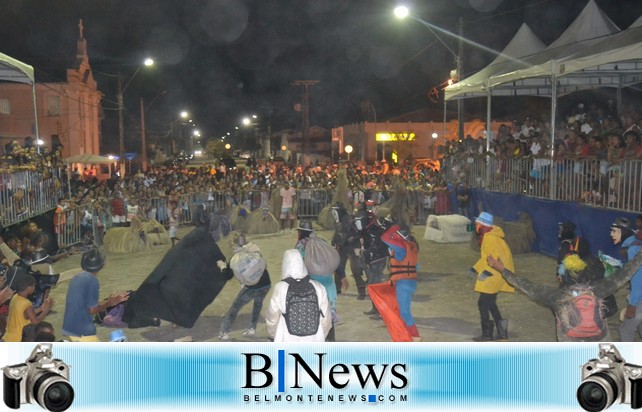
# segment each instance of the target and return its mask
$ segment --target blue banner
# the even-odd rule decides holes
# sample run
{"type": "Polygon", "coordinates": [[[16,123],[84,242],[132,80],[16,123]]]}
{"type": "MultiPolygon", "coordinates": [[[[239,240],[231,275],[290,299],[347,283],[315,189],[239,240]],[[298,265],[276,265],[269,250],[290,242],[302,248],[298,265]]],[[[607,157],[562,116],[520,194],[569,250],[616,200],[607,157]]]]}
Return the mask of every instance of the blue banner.
{"type": "MultiPolygon", "coordinates": [[[[414,344],[303,344],[295,345],[220,343],[155,343],[97,344],[53,343],[50,348],[53,356],[69,367],[69,380],[75,395],[70,411],[157,410],[215,410],[219,411],[254,410],[312,410],[336,408],[394,410],[452,411],[471,410],[581,410],[576,398],[577,387],[582,383],[581,366],[598,356],[598,343],[572,344],[553,343],[523,344],[501,343],[476,344],[438,343],[414,344]]],[[[2,344],[0,361],[16,369],[26,362],[37,344],[2,344]]],[[[618,344],[619,353],[630,363],[642,363],[642,354],[636,344],[618,344]]],[[[41,406],[22,404],[24,410],[42,410],[41,406]]],[[[612,409],[631,408],[627,404],[612,409]]],[[[44,368],[52,366],[45,361],[44,368]]]]}

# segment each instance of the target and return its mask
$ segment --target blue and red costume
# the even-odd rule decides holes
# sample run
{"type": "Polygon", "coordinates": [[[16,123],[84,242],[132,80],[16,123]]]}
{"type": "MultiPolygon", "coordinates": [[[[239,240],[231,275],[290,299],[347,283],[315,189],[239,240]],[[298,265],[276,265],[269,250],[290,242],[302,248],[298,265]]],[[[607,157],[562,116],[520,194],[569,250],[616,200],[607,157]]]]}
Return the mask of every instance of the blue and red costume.
{"type": "Polygon", "coordinates": [[[417,265],[419,248],[417,243],[411,235],[403,233],[398,225],[394,225],[382,234],[381,239],[389,248],[390,254],[389,271],[390,278],[388,282],[369,285],[369,292],[373,303],[377,308],[387,327],[393,341],[407,341],[420,340],[420,336],[414,319],[411,312],[412,299],[417,287],[417,265]]]}

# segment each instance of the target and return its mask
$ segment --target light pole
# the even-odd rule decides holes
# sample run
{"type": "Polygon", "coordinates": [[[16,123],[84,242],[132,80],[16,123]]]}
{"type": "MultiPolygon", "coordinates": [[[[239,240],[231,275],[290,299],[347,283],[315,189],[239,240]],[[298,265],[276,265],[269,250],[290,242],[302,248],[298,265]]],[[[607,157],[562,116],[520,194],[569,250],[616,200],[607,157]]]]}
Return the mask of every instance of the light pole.
{"type": "MultiPolygon", "coordinates": [[[[395,16],[400,19],[404,19],[410,17],[424,25],[454,57],[456,65],[456,79],[452,79],[458,82],[461,78],[463,69],[463,64],[461,56],[463,55],[463,18],[459,16],[458,25],[458,52],[456,52],[445,42],[437,34],[433,29],[430,24],[416,17],[411,15],[409,9],[405,6],[397,6],[394,10],[395,16]]],[[[463,99],[457,99],[458,123],[458,134],[460,140],[464,138],[464,132],[463,113],[464,109],[463,104],[463,99]]],[[[444,32],[443,28],[438,30],[444,32]]]]}
{"type": "Polygon", "coordinates": [[[431,136],[433,140],[433,156],[436,161],[437,159],[437,143],[438,133],[434,132],[433,132],[431,136]]]}
{"type": "Polygon", "coordinates": [[[165,95],[168,91],[164,90],[156,95],[145,108],[144,99],[141,95],[140,101],[141,121],[141,164],[143,172],[147,172],[148,161],[147,150],[146,128],[145,117],[145,112],[154,104],[158,97],[165,95]]]}
{"type": "Polygon", "coordinates": [[[118,74],[118,87],[117,98],[119,121],[119,156],[121,177],[124,177],[125,171],[125,165],[124,161],[125,157],[125,142],[124,119],[124,93],[143,66],[151,67],[154,63],[153,59],[148,58],[140,65],[129,79],[123,87],[122,75],[118,74]]]}
{"type": "Polygon", "coordinates": [[[254,114],[249,117],[244,117],[242,120],[242,124],[246,127],[253,126],[254,136],[254,142],[255,144],[253,152],[256,158],[260,157],[259,156],[259,144],[258,121],[258,116],[254,114]]]}
{"type": "Polygon", "coordinates": [[[348,163],[350,160],[350,155],[353,151],[353,147],[350,145],[346,145],[344,149],[344,150],[348,155],[348,163]]]}
{"type": "MultiPolygon", "coordinates": [[[[367,99],[368,109],[368,110],[372,109],[373,113],[374,121],[374,125],[375,143],[376,145],[377,131],[377,117],[376,110],[374,106],[369,99],[367,99]]],[[[385,158],[385,141],[382,141],[382,160],[386,159],[385,158]]],[[[375,154],[375,160],[376,158],[376,152],[375,154]]],[[[362,160],[364,160],[363,157],[362,155],[362,160]]]]}
{"type": "MultiPolygon", "coordinates": [[[[170,123],[171,130],[170,128],[171,144],[170,150],[172,157],[176,155],[176,140],[175,133],[176,133],[175,129],[177,124],[181,124],[182,125],[188,120],[189,114],[187,111],[184,110],[179,113],[179,117],[170,123]]],[[[179,138],[182,139],[183,136],[182,131],[182,127],[180,130],[179,138]]]]}

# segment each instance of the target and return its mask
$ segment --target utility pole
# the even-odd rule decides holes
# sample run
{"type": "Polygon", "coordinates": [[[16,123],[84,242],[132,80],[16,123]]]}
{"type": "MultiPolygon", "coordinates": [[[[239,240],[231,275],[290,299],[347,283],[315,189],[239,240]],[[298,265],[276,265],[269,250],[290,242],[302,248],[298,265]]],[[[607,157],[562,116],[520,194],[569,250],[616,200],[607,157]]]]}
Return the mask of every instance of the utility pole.
{"type": "MultiPolygon", "coordinates": [[[[463,64],[462,60],[464,43],[463,42],[464,37],[463,28],[463,17],[460,16],[458,22],[458,52],[456,60],[456,66],[458,79],[457,80],[459,83],[463,78],[463,64]]],[[[463,140],[465,136],[464,135],[464,103],[463,99],[457,99],[458,119],[458,132],[459,140],[463,140]]]]}
{"type": "Polygon", "coordinates": [[[144,100],[142,96],[140,99],[141,127],[141,159],[142,169],[145,174],[147,171],[147,165],[148,161],[147,156],[146,131],[145,124],[145,113],[144,100]]]}
{"type": "Polygon", "coordinates": [[[119,73],[118,78],[118,85],[117,100],[119,120],[119,155],[120,177],[123,178],[125,174],[125,147],[124,124],[124,103],[123,94],[122,77],[119,73]]]}
{"type": "Polygon", "coordinates": [[[309,87],[317,84],[320,80],[297,80],[292,82],[292,85],[299,86],[303,86],[302,113],[303,126],[302,133],[302,152],[304,159],[304,163],[307,162],[308,152],[308,147],[309,119],[309,87]]]}

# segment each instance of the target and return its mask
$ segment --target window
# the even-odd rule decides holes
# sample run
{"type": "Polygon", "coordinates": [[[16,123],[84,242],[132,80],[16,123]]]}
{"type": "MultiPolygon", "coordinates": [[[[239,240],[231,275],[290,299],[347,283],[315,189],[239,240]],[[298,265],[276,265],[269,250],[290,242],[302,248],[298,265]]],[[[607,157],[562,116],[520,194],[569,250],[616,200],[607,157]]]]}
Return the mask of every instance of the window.
{"type": "Polygon", "coordinates": [[[5,98],[0,98],[0,114],[11,114],[11,107],[9,99],[5,98]]]}
{"type": "Polygon", "coordinates": [[[47,116],[60,116],[61,114],[61,101],[60,96],[55,95],[53,96],[47,96],[46,99],[46,110],[47,116]]]}

